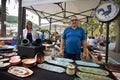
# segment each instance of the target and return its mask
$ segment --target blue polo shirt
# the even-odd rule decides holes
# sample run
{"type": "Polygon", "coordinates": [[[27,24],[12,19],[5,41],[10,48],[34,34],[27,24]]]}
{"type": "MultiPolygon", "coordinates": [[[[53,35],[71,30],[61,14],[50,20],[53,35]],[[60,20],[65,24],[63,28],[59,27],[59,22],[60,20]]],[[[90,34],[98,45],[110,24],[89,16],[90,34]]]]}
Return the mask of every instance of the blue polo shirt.
{"type": "Polygon", "coordinates": [[[70,28],[72,27],[69,27],[65,29],[63,33],[62,37],[64,40],[65,41],[64,48],[65,53],[70,54],[80,54],[81,52],[82,41],[87,39],[86,38],[85,31],[80,27],[75,28],[77,29],[70,28]]]}

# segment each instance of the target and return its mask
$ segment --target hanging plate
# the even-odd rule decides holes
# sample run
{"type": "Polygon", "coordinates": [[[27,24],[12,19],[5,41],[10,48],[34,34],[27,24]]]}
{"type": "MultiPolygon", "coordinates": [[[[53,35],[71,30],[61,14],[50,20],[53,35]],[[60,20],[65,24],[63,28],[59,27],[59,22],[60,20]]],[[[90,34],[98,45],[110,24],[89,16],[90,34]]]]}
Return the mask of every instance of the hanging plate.
{"type": "Polygon", "coordinates": [[[112,1],[104,1],[96,8],[95,12],[95,16],[99,21],[104,22],[110,21],[114,19],[115,19],[119,12],[119,8],[118,4],[112,1]]]}

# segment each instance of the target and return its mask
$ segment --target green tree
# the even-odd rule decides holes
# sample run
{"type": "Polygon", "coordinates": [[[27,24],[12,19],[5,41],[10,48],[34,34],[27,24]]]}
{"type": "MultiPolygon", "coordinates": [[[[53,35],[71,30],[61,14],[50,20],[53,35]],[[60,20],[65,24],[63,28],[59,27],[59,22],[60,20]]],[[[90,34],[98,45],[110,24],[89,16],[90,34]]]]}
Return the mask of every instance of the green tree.
{"type": "MultiPolygon", "coordinates": [[[[117,22],[116,21],[117,25],[116,27],[117,29],[116,42],[115,49],[114,47],[115,52],[116,52],[120,53],[120,15],[118,15],[117,22]]],[[[120,7],[120,0],[116,0],[116,1],[120,7]]]]}
{"type": "MultiPolygon", "coordinates": [[[[10,4],[10,0],[2,0],[1,1],[0,14],[1,27],[1,31],[0,32],[2,33],[0,33],[2,37],[6,37],[6,27],[5,23],[6,19],[6,15],[8,14],[6,10],[7,10],[6,6],[6,2],[8,1],[10,4]]],[[[15,0],[16,3],[18,0],[15,0]]]]}

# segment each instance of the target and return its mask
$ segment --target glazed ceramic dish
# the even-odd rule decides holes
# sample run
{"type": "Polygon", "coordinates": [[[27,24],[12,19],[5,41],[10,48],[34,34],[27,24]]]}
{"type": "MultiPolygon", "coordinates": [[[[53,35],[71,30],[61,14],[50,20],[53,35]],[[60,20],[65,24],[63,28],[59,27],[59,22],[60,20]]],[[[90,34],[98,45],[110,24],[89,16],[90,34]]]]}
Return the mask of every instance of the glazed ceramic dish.
{"type": "Polygon", "coordinates": [[[120,63],[119,65],[117,64],[107,64],[106,63],[105,68],[109,70],[109,71],[118,72],[120,73],[120,63]]]}
{"type": "Polygon", "coordinates": [[[36,63],[36,59],[34,58],[27,58],[29,59],[24,59],[21,61],[25,64],[31,64],[36,63]]]}
{"type": "Polygon", "coordinates": [[[21,61],[21,60],[20,56],[14,56],[10,57],[9,63],[10,61],[11,65],[18,65],[21,61]]]}
{"type": "Polygon", "coordinates": [[[2,70],[8,68],[10,65],[11,64],[7,62],[7,63],[0,62],[0,70],[2,70]]]}
{"type": "Polygon", "coordinates": [[[22,62],[25,67],[32,67],[36,65],[36,59],[34,58],[29,58],[27,59],[23,59],[22,62]]]}
{"type": "Polygon", "coordinates": [[[0,59],[3,58],[2,54],[1,56],[0,54],[0,59]]]}
{"type": "Polygon", "coordinates": [[[73,62],[73,60],[71,59],[63,58],[55,57],[54,59],[58,61],[65,62],[73,62]]]}
{"type": "Polygon", "coordinates": [[[44,63],[42,64],[38,64],[37,66],[42,69],[43,69],[54,72],[61,73],[65,72],[65,69],[61,67],[56,66],[44,63]]]}
{"type": "Polygon", "coordinates": [[[96,50],[94,50],[94,52],[99,53],[102,51],[96,50]]]}
{"type": "Polygon", "coordinates": [[[114,80],[110,78],[109,77],[97,75],[86,73],[81,72],[77,72],[76,75],[80,78],[76,78],[73,80],[114,80]]]}
{"type": "Polygon", "coordinates": [[[119,80],[120,80],[120,73],[116,72],[112,72],[113,75],[119,80]]]}
{"type": "Polygon", "coordinates": [[[88,62],[77,60],[74,62],[78,65],[88,66],[95,67],[100,67],[100,65],[95,63],[88,62]]]}
{"type": "Polygon", "coordinates": [[[3,55],[5,57],[10,57],[18,54],[14,52],[10,53],[4,53],[0,55],[3,55]]]}
{"type": "Polygon", "coordinates": [[[9,61],[9,58],[2,58],[1,60],[0,58],[0,62],[4,62],[9,61]]]}
{"type": "Polygon", "coordinates": [[[109,73],[108,71],[96,68],[87,67],[79,66],[78,67],[78,68],[80,71],[89,73],[98,75],[102,75],[106,76],[110,74],[109,73]]]}
{"type": "Polygon", "coordinates": [[[50,56],[44,56],[44,58],[45,62],[47,60],[52,60],[52,57],[50,56]]]}
{"type": "Polygon", "coordinates": [[[68,63],[69,64],[68,62],[63,62],[55,60],[46,60],[47,62],[53,64],[66,67],[68,63]]]}
{"type": "Polygon", "coordinates": [[[33,74],[33,71],[27,68],[23,67],[15,66],[11,66],[10,68],[9,66],[8,72],[16,76],[21,77],[25,77],[29,76],[33,74]]]}

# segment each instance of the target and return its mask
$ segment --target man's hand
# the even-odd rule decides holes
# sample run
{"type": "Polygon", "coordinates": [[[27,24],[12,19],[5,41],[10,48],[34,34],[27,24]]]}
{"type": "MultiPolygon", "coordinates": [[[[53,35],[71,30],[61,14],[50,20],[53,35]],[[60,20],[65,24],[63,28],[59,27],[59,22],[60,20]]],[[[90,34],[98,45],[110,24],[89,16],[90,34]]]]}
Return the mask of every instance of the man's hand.
{"type": "Polygon", "coordinates": [[[85,58],[87,54],[86,52],[83,52],[81,55],[82,58],[85,58]]]}
{"type": "Polygon", "coordinates": [[[65,55],[64,54],[63,50],[60,50],[59,55],[61,56],[65,55]]]}
{"type": "Polygon", "coordinates": [[[85,40],[82,42],[83,46],[83,51],[81,55],[82,58],[85,58],[87,55],[88,50],[87,47],[87,41],[85,40]]]}

